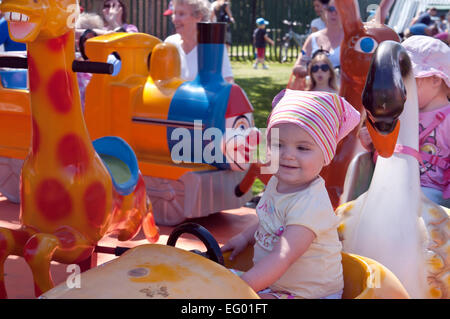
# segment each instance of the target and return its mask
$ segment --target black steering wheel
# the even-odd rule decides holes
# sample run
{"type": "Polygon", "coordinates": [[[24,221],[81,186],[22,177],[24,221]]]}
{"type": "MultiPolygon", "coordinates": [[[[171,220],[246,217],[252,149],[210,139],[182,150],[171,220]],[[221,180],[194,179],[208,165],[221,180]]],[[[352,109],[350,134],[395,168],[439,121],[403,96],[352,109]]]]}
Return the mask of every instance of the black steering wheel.
{"type": "Polygon", "coordinates": [[[224,259],[220,248],[217,242],[210,232],[205,228],[198,224],[189,222],[180,225],[175,228],[170,235],[167,241],[167,245],[175,247],[176,241],[182,234],[187,233],[191,234],[195,236],[202,241],[206,248],[207,248],[207,252],[200,252],[194,249],[192,252],[199,254],[209,259],[222,265],[224,265],[224,259]]]}

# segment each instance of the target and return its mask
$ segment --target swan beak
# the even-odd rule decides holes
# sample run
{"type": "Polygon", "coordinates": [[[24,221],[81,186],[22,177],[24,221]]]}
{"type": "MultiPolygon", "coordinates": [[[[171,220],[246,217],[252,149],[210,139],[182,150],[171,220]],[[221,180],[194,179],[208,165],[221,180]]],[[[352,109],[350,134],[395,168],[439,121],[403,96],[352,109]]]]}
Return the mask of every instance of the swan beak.
{"type": "Polygon", "coordinates": [[[400,126],[400,121],[397,122],[393,131],[387,134],[383,134],[377,131],[367,119],[366,121],[366,125],[374,146],[380,156],[387,158],[391,157],[394,152],[399,132],[400,126]]]}

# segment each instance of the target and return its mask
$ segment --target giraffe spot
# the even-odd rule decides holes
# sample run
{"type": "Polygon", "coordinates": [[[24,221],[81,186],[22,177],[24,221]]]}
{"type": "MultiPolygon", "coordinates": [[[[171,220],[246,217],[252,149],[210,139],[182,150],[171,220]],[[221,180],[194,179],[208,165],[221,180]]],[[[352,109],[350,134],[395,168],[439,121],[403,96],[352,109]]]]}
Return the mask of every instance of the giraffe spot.
{"type": "Polygon", "coordinates": [[[39,243],[38,239],[35,237],[33,237],[29,239],[25,245],[24,249],[24,253],[23,255],[24,259],[28,262],[30,262],[36,254],[39,243]]]}
{"type": "Polygon", "coordinates": [[[87,216],[88,221],[95,227],[100,227],[104,221],[106,205],[106,192],[104,187],[102,183],[97,181],[89,185],[86,189],[84,195],[84,206],[87,216]]]}
{"type": "Polygon", "coordinates": [[[33,57],[31,56],[29,52],[27,58],[28,62],[28,69],[29,81],[30,89],[31,91],[35,91],[39,88],[40,84],[40,77],[39,72],[33,57]]]}
{"type": "Polygon", "coordinates": [[[62,51],[65,47],[67,43],[70,32],[67,32],[67,33],[57,38],[53,38],[48,40],[46,44],[47,44],[48,49],[55,52],[62,51]]]}
{"type": "Polygon", "coordinates": [[[71,110],[73,101],[73,85],[71,76],[68,71],[62,69],[54,72],[54,74],[50,78],[48,82],[47,89],[47,93],[52,105],[56,111],[63,114],[67,113],[71,110]]]}
{"type": "Polygon", "coordinates": [[[12,231],[12,234],[14,239],[14,243],[17,245],[21,246],[21,247],[25,245],[30,236],[27,232],[18,230],[16,231],[12,231]]]}
{"type": "Polygon", "coordinates": [[[32,119],[32,151],[34,155],[36,155],[39,149],[40,143],[40,134],[39,127],[34,117],[32,119]]]}
{"type": "Polygon", "coordinates": [[[89,165],[89,159],[88,152],[83,140],[79,136],[71,133],[66,135],[59,141],[57,149],[57,157],[60,164],[64,167],[73,166],[76,170],[76,172],[81,174],[85,172],[89,165]]]}
{"type": "Polygon", "coordinates": [[[41,182],[36,189],[35,194],[35,200],[38,208],[42,215],[49,220],[56,221],[69,216],[72,210],[72,203],[71,198],[69,192],[65,189],[64,185],[55,179],[48,179],[41,182]]]}

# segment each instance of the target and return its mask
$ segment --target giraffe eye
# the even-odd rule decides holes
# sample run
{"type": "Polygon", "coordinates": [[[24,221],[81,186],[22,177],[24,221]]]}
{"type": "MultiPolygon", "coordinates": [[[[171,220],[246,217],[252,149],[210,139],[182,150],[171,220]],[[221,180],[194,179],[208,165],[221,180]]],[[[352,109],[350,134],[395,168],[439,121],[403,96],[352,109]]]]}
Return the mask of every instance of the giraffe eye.
{"type": "Polygon", "coordinates": [[[358,40],[355,44],[355,50],[364,53],[369,54],[374,52],[378,45],[378,43],[375,39],[366,36],[359,39],[358,40]]]}

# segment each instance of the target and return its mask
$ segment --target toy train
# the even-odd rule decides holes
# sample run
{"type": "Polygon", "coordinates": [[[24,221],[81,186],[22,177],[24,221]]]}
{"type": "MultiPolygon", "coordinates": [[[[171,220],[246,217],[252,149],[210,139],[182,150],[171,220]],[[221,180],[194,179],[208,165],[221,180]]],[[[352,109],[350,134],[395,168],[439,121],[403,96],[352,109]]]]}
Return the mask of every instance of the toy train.
{"type": "MultiPolygon", "coordinates": [[[[94,74],[87,87],[84,113],[86,124],[92,139],[110,135],[119,136],[130,144],[137,156],[155,214],[157,224],[175,225],[189,218],[202,217],[218,211],[240,207],[249,200],[250,194],[238,198],[233,191],[248,169],[249,153],[257,140],[251,105],[243,90],[237,85],[226,82],[221,75],[222,56],[224,52],[224,25],[219,23],[198,23],[198,42],[199,70],[197,78],[193,81],[187,82],[180,79],[180,63],[176,46],[162,42],[154,36],[141,33],[114,33],[89,39],[85,45],[85,51],[90,61],[106,61],[112,53],[121,60],[121,68],[118,75],[94,74]]],[[[2,86],[0,90],[0,192],[13,201],[19,202],[19,180],[21,165],[30,145],[31,125],[28,89],[7,88],[2,86]]]]}

